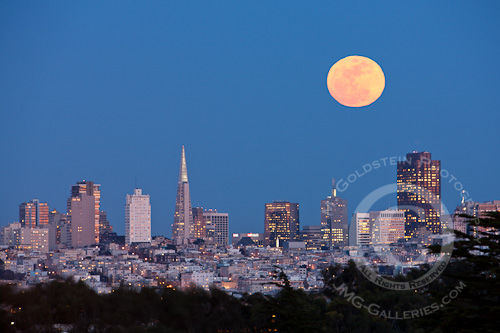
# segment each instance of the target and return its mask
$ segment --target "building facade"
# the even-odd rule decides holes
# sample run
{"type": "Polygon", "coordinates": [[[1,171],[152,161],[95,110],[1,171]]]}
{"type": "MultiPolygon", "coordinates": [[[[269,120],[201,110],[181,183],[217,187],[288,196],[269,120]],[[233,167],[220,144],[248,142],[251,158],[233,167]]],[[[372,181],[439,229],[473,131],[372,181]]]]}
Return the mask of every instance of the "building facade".
{"type": "Polygon", "coordinates": [[[68,220],[70,224],[71,236],[71,246],[76,247],[81,247],[93,245],[99,243],[100,197],[101,199],[100,185],[92,182],[84,180],[72,186],[71,195],[68,199],[67,204],[67,210],[68,220]]]}
{"type": "Polygon", "coordinates": [[[407,160],[397,162],[397,198],[398,210],[403,210],[405,213],[405,240],[422,240],[428,234],[437,234],[441,232],[440,214],[441,212],[441,162],[438,160],[432,160],[430,152],[414,152],[407,154],[407,160]]]}
{"type": "Polygon", "coordinates": [[[136,188],[132,195],[128,194],[126,195],[125,214],[125,240],[126,244],[137,243],[151,243],[151,213],[150,196],[142,193],[142,189],[136,188]]]}
{"type": "Polygon", "coordinates": [[[277,201],[275,202],[265,204],[265,219],[264,242],[264,246],[278,247],[282,247],[285,241],[298,240],[300,228],[299,215],[299,204],[283,201],[277,201]]]}
{"type": "Polygon", "coordinates": [[[351,222],[349,232],[349,246],[367,246],[372,244],[372,235],[371,228],[370,213],[354,213],[351,222]]]}
{"type": "Polygon", "coordinates": [[[324,241],[331,247],[334,246],[344,246],[348,245],[348,228],[347,205],[347,200],[341,198],[337,196],[336,189],[335,180],[332,180],[332,191],[331,196],[329,196],[325,199],[321,201],[321,223],[324,241]]]}
{"type": "Polygon", "coordinates": [[[19,221],[23,227],[47,227],[49,220],[49,209],[47,203],[41,202],[37,199],[34,199],[30,201],[20,204],[19,209],[19,221]]]}
{"type": "Polygon", "coordinates": [[[188,244],[193,238],[193,219],[190,195],[185,150],[184,146],[182,146],[181,159],[177,191],[174,218],[174,222],[172,228],[172,236],[175,244],[179,245],[184,244],[188,244]]]}
{"type": "Polygon", "coordinates": [[[59,212],[57,210],[53,210],[49,212],[49,247],[51,251],[57,249],[61,245],[62,241],[62,236],[63,230],[66,226],[66,223],[68,223],[67,214],[59,212]]]}
{"type": "Polygon", "coordinates": [[[224,247],[228,245],[228,228],[229,220],[228,213],[221,213],[216,210],[205,210],[203,213],[204,218],[208,226],[208,229],[213,229],[213,241],[215,245],[219,246],[224,247]]]}
{"type": "Polygon", "coordinates": [[[405,238],[405,212],[397,210],[385,210],[381,211],[371,211],[369,214],[371,234],[371,245],[386,245],[398,242],[400,240],[405,238]]]}
{"type": "Polygon", "coordinates": [[[193,238],[206,240],[207,235],[206,228],[206,219],[204,216],[204,211],[202,207],[193,207],[192,209],[193,223],[193,238]]]}

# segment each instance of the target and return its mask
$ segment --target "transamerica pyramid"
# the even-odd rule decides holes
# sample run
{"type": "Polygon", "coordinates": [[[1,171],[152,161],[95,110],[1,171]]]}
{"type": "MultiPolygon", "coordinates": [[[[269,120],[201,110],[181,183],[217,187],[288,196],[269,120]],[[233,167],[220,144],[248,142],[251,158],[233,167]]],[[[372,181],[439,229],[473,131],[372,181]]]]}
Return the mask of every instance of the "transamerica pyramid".
{"type": "Polygon", "coordinates": [[[181,160],[177,190],[176,202],[173,227],[172,233],[174,242],[178,245],[187,244],[192,237],[193,231],[193,221],[191,204],[186,160],[184,146],[182,146],[181,160]]]}

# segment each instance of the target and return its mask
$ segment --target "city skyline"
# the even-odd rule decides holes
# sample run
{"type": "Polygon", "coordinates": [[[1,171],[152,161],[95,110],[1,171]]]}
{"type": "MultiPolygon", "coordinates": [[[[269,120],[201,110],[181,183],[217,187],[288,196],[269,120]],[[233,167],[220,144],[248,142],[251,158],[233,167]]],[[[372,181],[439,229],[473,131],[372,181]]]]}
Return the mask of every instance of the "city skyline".
{"type": "MultiPolygon", "coordinates": [[[[193,240],[197,238],[193,236],[195,235],[197,226],[194,217],[195,210],[199,210],[203,214],[208,211],[212,211],[212,209],[204,210],[204,208],[191,205],[191,198],[189,188],[185,148],[183,144],[181,147],[181,153],[180,166],[178,172],[178,182],[177,189],[176,206],[180,205],[183,207],[185,206],[189,209],[186,215],[189,216],[191,221],[189,229],[192,230],[185,240],[177,244],[187,244],[187,239],[193,240]]],[[[431,159],[431,153],[425,151],[421,152],[413,151],[406,154],[405,158],[398,157],[398,159],[391,158],[391,164],[396,166],[396,178],[399,184],[402,181],[400,169],[404,171],[411,171],[405,176],[409,182],[407,185],[413,186],[412,181],[416,179],[417,175],[412,173],[411,169],[403,169],[412,165],[420,167],[420,162],[422,165],[429,163],[438,163],[438,168],[436,172],[438,183],[438,194],[437,198],[442,200],[440,192],[441,183],[440,178],[440,160],[436,161],[431,159]]],[[[86,183],[97,188],[97,198],[94,211],[95,213],[95,227],[96,239],[98,239],[102,234],[101,228],[110,228],[110,232],[117,227],[119,231],[124,225],[125,226],[123,234],[127,235],[126,227],[127,223],[126,214],[124,220],[120,224],[112,223],[110,224],[108,220],[106,211],[100,210],[101,206],[100,197],[101,197],[100,190],[101,184],[94,184],[94,181],[83,180],[77,182],[77,185],[72,185],[71,187],[72,197],[80,192],[83,193],[87,191],[86,183]],[[104,219],[107,226],[101,226],[102,220],[104,219]]],[[[333,177],[332,184],[331,195],[326,198],[321,200],[320,219],[316,223],[302,224],[302,229],[304,226],[311,227],[324,225],[329,214],[326,214],[326,203],[335,200],[339,201],[341,203],[342,209],[347,211],[348,201],[337,196],[336,180],[333,177]]],[[[347,216],[343,212],[341,219],[347,221],[347,225],[342,227],[343,231],[345,244],[350,243],[347,236],[351,233],[350,229],[352,220],[350,219],[355,219],[355,213],[369,213],[359,211],[349,210],[347,216]]],[[[38,198],[19,204],[19,220],[11,221],[7,224],[14,222],[22,222],[21,216],[22,212],[21,208],[28,204],[35,204],[40,203],[49,214],[49,209],[56,211],[55,209],[46,202],[41,202],[38,198]]],[[[236,231],[237,233],[254,232],[265,232],[265,226],[266,222],[264,218],[264,228],[255,228],[251,230],[245,229],[241,231],[236,231]]],[[[390,209],[391,204],[380,203],[375,206],[382,210],[386,209],[390,209]]],[[[151,236],[164,236],[171,237],[175,241],[173,233],[167,234],[169,233],[157,234],[151,233],[151,236]]],[[[174,213],[174,223],[170,224],[173,232],[175,224],[181,214],[177,213],[174,213]]],[[[226,229],[227,241],[229,241],[228,236],[234,232],[226,222],[226,229]]],[[[457,203],[454,207],[445,207],[450,213],[461,203],[457,203]]],[[[328,237],[325,233],[326,229],[322,227],[323,238],[327,240],[328,237]]],[[[398,201],[400,196],[399,194],[392,199],[396,204],[398,201]]],[[[67,203],[67,209],[69,213],[69,208],[71,196],[67,203]]],[[[363,173],[356,172],[357,177],[362,177],[363,173]]],[[[427,183],[421,183],[422,189],[425,189],[427,183]]],[[[466,202],[472,202],[472,197],[468,197],[466,202]]],[[[462,204],[465,199],[462,192],[461,200],[462,204]]],[[[274,200],[273,203],[285,202],[286,201],[274,200]]],[[[408,222],[405,229],[408,233],[408,222]]],[[[334,245],[335,245],[333,241],[326,241],[334,245]]],[[[300,227],[297,231],[303,231],[300,227]]],[[[411,201],[406,203],[412,205],[411,201]]],[[[337,243],[336,245],[342,244],[343,243],[337,243]]],[[[136,191],[139,187],[135,187],[136,191]]],[[[217,213],[216,209],[214,212],[217,213]]],[[[66,213],[66,211],[61,212],[66,213]]]]}
{"type": "MultiPolygon", "coordinates": [[[[285,9],[277,3],[260,6],[241,4],[200,4],[196,11],[187,4],[156,4],[149,7],[131,3],[118,7],[103,3],[100,12],[72,3],[51,6],[4,3],[0,12],[2,30],[11,32],[0,36],[5,51],[0,56],[2,71],[0,97],[2,101],[0,154],[2,158],[0,226],[18,219],[18,203],[37,198],[62,212],[69,184],[81,179],[91,179],[102,184],[105,195],[102,205],[117,233],[124,234],[123,196],[138,185],[151,195],[151,206],[166,205],[152,211],[153,234],[170,234],[174,204],[179,145],[185,144],[189,160],[194,206],[215,207],[231,214],[230,232],[247,232],[248,228],[262,229],[262,203],[283,199],[300,203],[302,225],[317,224],[321,216],[317,208],[332,177],[342,179],[374,160],[402,155],[413,150],[432,152],[477,201],[493,200],[500,185],[497,172],[500,157],[495,152],[500,103],[496,90],[500,67],[493,59],[500,51],[496,29],[500,4],[481,5],[476,3],[434,4],[431,11],[426,4],[414,3],[410,10],[395,0],[385,9],[377,4],[328,3],[320,10],[290,1],[285,9]],[[329,68],[340,59],[355,54],[369,57],[378,63],[386,75],[386,86],[380,99],[361,110],[351,110],[333,101],[325,84],[329,68]],[[351,13],[337,16],[332,21],[332,13],[351,13]]],[[[367,191],[395,178],[392,165],[364,176],[339,195],[349,201],[351,210],[367,191]]],[[[449,178],[442,182],[443,201],[452,210],[461,199],[449,178]]]]}

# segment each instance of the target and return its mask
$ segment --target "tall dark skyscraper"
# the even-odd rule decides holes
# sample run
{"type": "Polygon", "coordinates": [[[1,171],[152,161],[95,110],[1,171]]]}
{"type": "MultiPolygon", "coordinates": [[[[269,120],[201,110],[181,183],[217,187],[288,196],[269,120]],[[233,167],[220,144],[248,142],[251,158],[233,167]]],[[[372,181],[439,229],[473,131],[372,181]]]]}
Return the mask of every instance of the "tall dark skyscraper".
{"type": "Polygon", "coordinates": [[[193,237],[194,232],[193,229],[193,219],[188,180],[187,168],[184,145],[182,147],[181,160],[180,167],[175,210],[172,234],[175,244],[187,244],[193,237]]]}
{"type": "Polygon", "coordinates": [[[299,217],[299,204],[287,202],[282,202],[265,203],[265,220],[264,241],[264,245],[274,247],[279,246],[279,247],[283,246],[283,242],[285,241],[297,239],[299,235],[300,226],[299,217]]]}
{"type": "Polygon", "coordinates": [[[41,202],[37,199],[32,199],[34,200],[20,204],[19,209],[19,221],[23,227],[30,227],[32,228],[37,227],[48,226],[49,218],[49,213],[48,204],[41,202]]]}
{"type": "Polygon", "coordinates": [[[439,160],[432,160],[430,152],[413,152],[407,154],[407,161],[400,161],[397,165],[397,197],[398,209],[405,211],[405,240],[417,240],[427,234],[436,234],[441,232],[440,216],[441,212],[441,183],[440,178],[441,168],[441,164],[439,160]]]}
{"type": "Polygon", "coordinates": [[[333,178],[332,183],[332,191],[331,196],[329,196],[325,199],[321,201],[321,228],[324,242],[330,247],[333,246],[348,246],[348,225],[347,200],[337,197],[335,181],[333,178]]]}

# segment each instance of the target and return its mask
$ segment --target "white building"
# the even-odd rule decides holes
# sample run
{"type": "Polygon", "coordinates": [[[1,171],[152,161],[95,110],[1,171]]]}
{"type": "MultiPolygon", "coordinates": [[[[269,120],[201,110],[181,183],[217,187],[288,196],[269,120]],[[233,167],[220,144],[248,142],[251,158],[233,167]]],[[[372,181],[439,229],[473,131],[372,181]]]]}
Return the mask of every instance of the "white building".
{"type": "Polygon", "coordinates": [[[349,246],[354,246],[371,245],[371,232],[370,213],[354,213],[351,221],[349,233],[349,246]]]}
{"type": "Polygon", "coordinates": [[[382,211],[374,211],[370,212],[371,230],[371,240],[373,245],[392,244],[405,236],[405,215],[403,210],[384,210],[382,211]]]}
{"type": "Polygon", "coordinates": [[[374,245],[381,245],[394,243],[405,236],[405,218],[404,211],[396,210],[384,210],[382,211],[372,211],[368,213],[354,213],[353,216],[350,227],[349,237],[351,246],[374,245]]]}
{"type": "Polygon", "coordinates": [[[127,244],[138,242],[151,242],[151,213],[150,196],[148,195],[142,194],[142,189],[136,188],[133,195],[128,194],[126,195],[125,216],[125,238],[127,244]]]}
{"type": "Polygon", "coordinates": [[[228,246],[228,213],[220,213],[215,210],[206,210],[203,214],[206,220],[207,228],[207,233],[211,233],[208,231],[213,229],[213,235],[214,243],[218,246],[228,246]]]}

